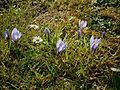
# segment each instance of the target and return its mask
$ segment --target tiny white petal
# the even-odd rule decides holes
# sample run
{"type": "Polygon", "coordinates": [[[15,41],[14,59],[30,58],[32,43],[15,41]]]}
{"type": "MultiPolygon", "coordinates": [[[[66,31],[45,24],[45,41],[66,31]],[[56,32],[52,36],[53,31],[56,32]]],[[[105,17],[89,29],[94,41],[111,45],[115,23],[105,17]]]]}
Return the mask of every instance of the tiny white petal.
{"type": "Polygon", "coordinates": [[[120,69],[115,68],[111,68],[111,70],[116,72],[120,72],[120,69]]]}
{"type": "Polygon", "coordinates": [[[40,43],[44,40],[39,36],[35,36],[34,38],[33,36],[33,42],[36,43],[40,43]]]}
{"type": "Polygon", "coordinates": [[[40,27],[37,25],[32,24],[27,26],[30,28],[38,29],[40,27]]]}

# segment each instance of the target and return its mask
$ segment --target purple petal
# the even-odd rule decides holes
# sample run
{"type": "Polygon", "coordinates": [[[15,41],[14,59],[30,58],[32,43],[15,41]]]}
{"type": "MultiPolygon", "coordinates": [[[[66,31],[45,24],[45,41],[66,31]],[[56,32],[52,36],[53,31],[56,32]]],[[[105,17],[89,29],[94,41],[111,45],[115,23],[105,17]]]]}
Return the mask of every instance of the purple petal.
{"type": "Polygon", "coordinates": [[[104,30],[102,33],[103,38],[105,36],[106,32],[104,30]]]}
{"type": "Polygon", "coordinates": [[[79,21],[79,27],[82,29],[86,27],[87,25],[87,21],[81,20],[83,21],[79,21]]]}
{"type": "Polygon", "coordinates": [[[81,30],[78,30],[78,39],[80,37],[82,33],[81,30]]]}
{"type": "Polygon", "coordinates": [[[45,27],[44,34],[46,34],[50,35],[50,31],[47,27],[46,29],[45,27]]]}
{"type": "Polygon", "coordinates": [[[57,48],[59,48],[59,46],[62,41],[60,38],[57,42],[56,47],[57,48]]]}
{"type": "Polygon", "coordinates": [[[90,48],[92,48],[94,44],[94,36],[91,36],[90,41],[90,48]]]}
{"type": "Polygon", "coordinates": [[[92,48],[92,51],[95,51],[97,48],[99,46],[94,44],[92,48]]]}
{"type": "Polygon", "coordinates": [[[101,38],[99,39],[95,38],[97,39],[94,39],[94,41],[92,45],[91,44],[91,48],[94,52],[98,47],[99,43],[101,42],[101,38]]]}
{"type": "Polygon", "coordinates": [[[57,51],[59,53],[66,49],[66,43],[65,43],[60,39],[59,39],[56,45],[57,51]]]}
{"type": "Polygon", "coordinates": [[[20,39],[22,35],[17,29],[18,28],[14,28],[12,31],[11,36],[13,41],[16,41],[20,39]]]}
{"type": "Polygon", "coordinates": [[[7,28],[4,32],[4,36],[5,40],[9,37],[9,33],[7,28]]]}

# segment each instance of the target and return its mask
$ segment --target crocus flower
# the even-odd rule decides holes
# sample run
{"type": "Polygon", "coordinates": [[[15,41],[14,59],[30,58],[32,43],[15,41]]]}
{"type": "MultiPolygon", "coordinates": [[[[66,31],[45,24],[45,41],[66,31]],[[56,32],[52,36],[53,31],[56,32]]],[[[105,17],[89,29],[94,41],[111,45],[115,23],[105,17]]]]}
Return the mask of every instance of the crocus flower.
{"type": "Polygon", "coordinates": [[[97,39],[98,38],[94,38],[94,36],[91,36],[90,41],[90,49],[91,51],[95,51],[96,50],[98,46],[101,41],[101,38],[97,39]]]}
{"type": "Polygon", "coordinates": [[[27,26],[30,28],[39,29],[39,26],[32,24],[27,26]]]}
{"type": "Polygon", "coordinates": [[[80,30],[81,30],[87,26],[87,21],[81,20],[83,21],[79,20],[79,26],[80,30]]]}
{"type": "Polygon", "coordinates": [[[105,37],[106,32],[104,30],[102,33],[103,38],[104,37],[105,37]]]}
{"type": "Polygon", "coordinates": [[[7,28],[4,32],[4,38],[5,40],[9,37],[9,33],[7,28]]]}
{"type": "Polygon", "coordinates": [[[78,30],[78,37],[79,39],[82,33],[81,30],[78,30]]]}
{"type": "Polygon", "coordinates": [[[35,36],[34,38],[33,36],[33,42],[36,43],[40,43],[44,40],[39,36],[35,36]]]}
{"type": "Polygon", "coordinates": [[[49,28],[45,28],[44,33],[45,34],[46,34],[50,35],[50,31],[49,28]]]}
{"type": "Polygon", "coordinates": [[[82,35],[82,31],[87,25],[87,21],[81,20],[83,21],[79,20],[79,27],[78,34],[78,38],[80,38],[81,33],[82,35]]]}
{"type": "Polygon", "coordinates": [[[21,37],[22,36],[21,32],[18,31],[17,28],[14,28],[12,31],[11,35],[12,41],[18,41],[21,37]]]}
{"type": "Polygon", "coordinates": [[[57,41],[56,47],[57,51],[57,53],[61,53],[62,51],[66,49],[67,46],[65,42],[60,39],[57,41]]]}

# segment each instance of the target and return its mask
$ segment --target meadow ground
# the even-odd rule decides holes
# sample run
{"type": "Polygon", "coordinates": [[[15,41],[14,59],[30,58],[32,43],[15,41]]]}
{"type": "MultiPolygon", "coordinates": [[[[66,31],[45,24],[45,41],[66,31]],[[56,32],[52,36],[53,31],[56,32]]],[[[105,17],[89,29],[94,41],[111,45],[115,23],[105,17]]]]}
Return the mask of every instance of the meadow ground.
{"type": "MultiPolygon", "coordinates": [[[[120,90],[120,0],[8,0],[4,0],[0,2],[0,90],[120,90]],[[95,52],[90,50],[91,45],[90,44],[90,39],[92,35],[97,39],[102,38],[95,52]],[[19,40],[12,42],[13,39],[11,33],[14,28],[16,28],[21,32],[22,36],[19,40]],[[56,48],[56,44],[59,39],[63,40],[67,46],[64,50],[59,53],[56,48]],[[79,36],[78,30],[81,28],[79,24],[79,20],[87,21],[87,26],[81,31],[79,36]],[[9,34],[6,40],[4,35],[5,29],[8,29],[9,34]],[[49,31],[46,35],[44,30],[48,27],[49,31]],[[102,34],[105,32],[105,35],[102,34]]],[[[97,42],[94,43],[97,44],[97,42]]]]}

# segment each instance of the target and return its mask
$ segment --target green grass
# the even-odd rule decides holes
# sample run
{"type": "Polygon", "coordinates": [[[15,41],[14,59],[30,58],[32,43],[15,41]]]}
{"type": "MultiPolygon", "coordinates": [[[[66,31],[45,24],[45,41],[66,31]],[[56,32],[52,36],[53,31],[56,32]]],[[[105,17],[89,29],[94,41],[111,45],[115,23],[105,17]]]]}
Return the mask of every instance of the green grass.
{"type": "Polygon", "coordinates": [[[7,90],[37,90],[41,89],[50,90],[106,90],[120,90],[120,72],[115,72],[111,71],[110,67],[120,68],[120,48],[119,44],[120,44],[119,32],[120,18],[119,20],[120,13],[119,0],[114,0],[103,2],[106,0],[101,0],[101,2],[95,3],[91,3],[87,0],[67,0],[63,1],[63,0],[54,1],[46,0],[48,1],[40,0],[42,1],[37,0],[35,1],[29,0],[27,1],[17,0],[17,8],[12,7],[14,0],[11,0],[11,3],[7,5],[10,8],[6,9],[4,8],[0,10],[2,15],[0,15],[0,59],[0,89],[2,90],[6,89],[7,90]],[[95,54],[90,51],[90,36],[92,35],[103,38],[95,54]],[[78,27],[78,23],[79,19],[88,20],[88,24],[79,40],[77,33],[78,27]],[[67,43],[67,47],[65,51],[58,55],[56,49],[56,43],[59,38],[63,39],[67,43]],[[22,38],[18,42],[14,43],[11,40],[11,32],[15,26],[22,34],[22,38]],[[36,44],[32,42],[34,36],[39,36],[44,40],[40,44],[36,44]],[[46,26],[51,30],[50,41],[48,41],[48,37],[44,35],[44,30],[46,26]],[[3,32],[4,33],[5,28],[9,29],[10,38],[8,40],[4,40],[3,32]],[[35,24],[39,26],[37,30],[27,27],[31,24],[35,24]],[[107,33],[104,39],[101,35],[102,30],[107,32],[107,33]],[[73,18],[70,20],[71,16],[73,18]]]}

